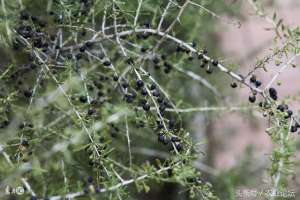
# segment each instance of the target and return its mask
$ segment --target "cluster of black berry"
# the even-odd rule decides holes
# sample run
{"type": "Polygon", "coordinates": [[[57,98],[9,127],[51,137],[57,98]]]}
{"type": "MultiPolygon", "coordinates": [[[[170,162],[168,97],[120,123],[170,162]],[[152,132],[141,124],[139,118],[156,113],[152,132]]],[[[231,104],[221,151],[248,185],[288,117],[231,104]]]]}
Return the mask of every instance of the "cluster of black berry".
{"type": "Polygon", "coordinates": [[[85,185],[83,190],[84,194],[93,193],[100,193],[100,188],[96,186],[95,186],[93,177],[91,176],[90,175],[87,179],[87,181],[85,185]]]}
{"type": "Polygon", "coordinates": [[[175,136],[169,137],[162,133],[159,133],[158,136],[158,141],[164,144],[165,145],[169,145],[174,144],[177,151],[181,151],[183,149],[183,145],[181,141],[178,137],[175,136]]]}
{"type": "MultiPolygon", "coordinates": [[[[207,57],[208,51],[208,50],[204,48],[203,50],[198,52],[198,53],[191,52],[190,50],[185,47],[183,47],[179,45],[178,47],[177,45],[176,52],[178,53],[182,52],[187,54],[189,55],[188,60],[193,60],[195,56],[196,57],[197,57],[200,62],[200,68],[205,68],[207,74],[212,74],[214,70],[214,68],[218,66],[219,65],[219,61],[215,59],[213,60],[212,60],[207,57]]],[[[194,41],[192,46],[195,48],[196,47],[196,43],[194,41]]]]}

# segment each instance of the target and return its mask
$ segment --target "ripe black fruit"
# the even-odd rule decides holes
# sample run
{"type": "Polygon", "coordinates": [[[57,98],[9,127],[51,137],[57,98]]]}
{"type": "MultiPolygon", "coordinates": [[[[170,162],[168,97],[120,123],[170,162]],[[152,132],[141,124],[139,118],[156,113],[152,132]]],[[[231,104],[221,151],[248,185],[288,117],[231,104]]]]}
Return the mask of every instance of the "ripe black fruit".
{"type": "Polygon", "coordinates": [[[252,83],[255,83],[256,81],[256,76],[254,75],[252,75],[250,79],[251,84],[252,83]]]}
{"type": "Polygon", "coordinates": [[[92,115],[97,111],[94,109],[89,109],[88,111],[88,115],[92,115]]]}
{"type": "Polygon", "coordinates": [[[160,61],[160,59],[159,58],[155,56],[152,60],[154,64],[158,64],[160,61]]]}
{"type": "Polygon", "coordinates": [[[163,142],[164,142],[166,136],[164,134],[160,133],[158,136],[158,141],[163,142]]]}
{"type": "Polygon", "coordinates": [[[198,54],[198,59],[201,60],[203,59],[203,54],[201,53],[198,54]]]}
{"type": "Polygon", "coordinates": [[[143,87],[144,86],[144,82],[141,80],[137,80],[136,82],[136,86],[139,88],[143,87]]]}
{"type": "Polygon", "coordinates": [[[147,51],[147,47],[142,47],[141,50],[142,53],[145,53],[147,51]]]}
{"type": "Polygon", "coordinates": [[[32,91],[28,90],[25,90],[23,93],[25,97],[30,98],[32,95],[32,91]]]}
{"type": "Polygon", "coordinates": [[[158,97],[160,96],[160,94],[158,90],[154,90],[152,93],[153,96],[158,97]]]}
{"type": "Polygon", "coordinates": [[[33,196],[29,199],[32,200],[37,200],[37,197],[35,196],[33,196]]]}
{"type": "Polygon", "coordinates": [[[126,95],[125,96],[126,102],[128,103],[132,103],[134,99],[134,97],[132,95],[128,94],[126,95]]]}
{"type": "Polygon", "coordinates": [[[79,48],[79,50],[80,52],[84,52],[86,50],[86,46],[83,46],[79,48]]]}
{"type": "Polygon", "coordinates": [[[91,48],[93,46],[93,42],[89,41],[88,40],[85,44],[85,45],[87,48],[91,48]]]}
{"type": "Polygon", "coordinates": [[[269,92],[270,96],[273,100],[277,100],[278,99],[277,94],[277,90],[274,88],[269,88],[269,92]]]}
{"type": "Polygon", "coordinates": [[[279,106],[278,104],[277,110],[282,111],[280,112],[284,112],[285,108],[285,106],[281,104],[279,106]]]}
{"type": "Polygon", "coordinates": [[[104,59],[105,55],[102,51],[98,56],[101,60],[104,59]]]}
{"type": "Polygon", "coordinates": [[[144,27],[149,29],[151,27],[151,23],[149,22],[145,22],[144,25],[144,27]]]}
{"type": "Polygon", "coordinates": [[[141,94],[144,96],[146,96],[148,93],[146,88],[144,88],[141,90],[141,94]]]}
{"type": "Polygon", "coordinates": [[[175,142],[175,146],[177,150],[177,151],[181,151],[183,148],[183,147],[182,143],[177,142],[176,144],[175,142]]]}
{"type": "Polygon", "coordinates": [[[238,83],[235,82],[231,83],[231,87],[234,88],[238,87],[237,86],[237,84],[238,83]]]}
{"type": "Polygon", "coordinates": [[[169,139],[167,136],[161,133],[158,135],[158,141],[164,143],[165,145],[169,143],[170,140],[169,139]]]}
{"type": "Polygon", "coordinates": [[[80,53],[79,52],[76,56],[76,59],[79,60],[82,58],[82,54],[80,53]]]}
{"type": "Polygon", "coordinates": [[[171,139],[172,142],[179,142],[180,140],[178,137],[174,136],[172,136],[171,139]]]}
{"type": "Polygon", "coordinates": [[[113,80],[116,81],[118,81],[119,78],[117,74],[114,74],[113,76],[113,80]]]}
{"type": "Polygon", "coordinates": [[[86,103],[87,101],[87,97],[85,96],[81,96],[80,95],[79,100],[81,103],[86,103]]]}
{"type": "Polygon", "coordinates": [[[196,48],[197,44],[194,40],[192,43],[192,47],[195,48],[196,48]]]}
{"type": "Polygon", "coordinates": [[[164,100],[163,97],[158,97],[157,100],[158,103],[163,103],[164,100]]]}
{"type": "Polygon", "coordinates": [[[93,181],[93,177],[89,176],[87,179],[88,183],[92,183],[93,181]]]}
{"type": "Polygon", "coordinates": [[[293,111],[291,110],[287,110],[287,114],[286,118],[290,118],[293,114],[293,111]]]}
{"type": "Polygon", "coordinates": [[[28,140],[22,140],[21,145],[27,147],[29,146],[29,144],[28,140]]]}
{"type": "Polygon", "coordinates": [[[170,63],[166,62],[164,62],[164,66],[169,69],[171,69],[173,67],[170,63]]]}
{"type": "Polygon", "coordinates": [[[212,62],[213,66],[218,66],[219,63],[218,60],[213,60],[212,62]]]}
{"type": "Polygon", "coordinates": [[[107,60],[103,62],[103,65],[106,66],[110,66],[111,64],[111,62],[107,60]]]}
{"type": "Polygon", "coordinates": [[[24,11],[21,11],[20,15],[20,19],[23,20],[28,20],[29,19],[29,15],[27,11],[23,10],[24,11]]]}
{"type": "Polygon", "coordinates": [[[261,81],[256,80],[255,82],[255,86],[258,87],[260,87],[262,83],[261,82],[261,81]]]}
{"type": "Polygon", "coordinates": [[[166,74],[170,73],[171,69],[169,68],[165,68],[164,71],[166,74]]]}
{"type": "Polygon", "coordinates": [[[213,69],[210,67],[209,66],[206,70],[207,75],[208,74],[212,74],[213,73],[213,69]]]}
{"type": "Polygon", "coordinates": [[[127,82],[123,82],[122,85],[123,88],[125,89],[129,87],[129,84],[127,82]]]}
{"type": "Polygon", "coordinates": [[[133,58],[129,57],[126,61],[127,64],[132,65],[134,64],[134,62],[133,58]]]}
{"type": "Polygon", "coordinates": [[[293,125],[293,127],[292,125],[290,131],[293,132],[297,132],[298,127],[293,125]]]}
{"type": "Polygon", "coordinates": [[[254,95],[250,95],[249,97],[249,101],[250,103],[254,103],[256,100],[256,96],[254,95]]]}
{"type": "Polygon", "coordinates": [[[146,111],[149,111],[150,109],[150,105],[147,103],[143,105],[143,109],[146,111]]]}
{"type": "Polygon", "coordinates": [[[152,85],[151,83],[150,90],[152,90],[156,89],[156,85],[153,83],[152,85]]]}

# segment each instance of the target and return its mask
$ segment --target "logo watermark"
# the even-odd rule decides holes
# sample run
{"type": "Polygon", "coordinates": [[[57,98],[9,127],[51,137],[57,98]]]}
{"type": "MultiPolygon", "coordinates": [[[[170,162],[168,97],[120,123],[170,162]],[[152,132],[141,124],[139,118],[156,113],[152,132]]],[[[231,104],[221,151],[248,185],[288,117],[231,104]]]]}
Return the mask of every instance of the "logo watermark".
{"type": "Polygon", "coordinates": [[[239,199],[245,199],[249,198],[250,199],[254,197],[264,197],[268,198],[273,197],[279,197],[285,199],[293,199],[296,197],[296,193],[294,191],[288,190],[279,191],[275,189],[264,189],[246,188],[240,188],[235,191],[235,196],[239,199]]]}
{"type": "Polygon", "coordinates": [[[5,194],[9,195],[11,194],[22,195],[26,192],[25,191],[24,187],[18,186],[19,187],[14,187],[6,186],[5,190],[5,194]]]}

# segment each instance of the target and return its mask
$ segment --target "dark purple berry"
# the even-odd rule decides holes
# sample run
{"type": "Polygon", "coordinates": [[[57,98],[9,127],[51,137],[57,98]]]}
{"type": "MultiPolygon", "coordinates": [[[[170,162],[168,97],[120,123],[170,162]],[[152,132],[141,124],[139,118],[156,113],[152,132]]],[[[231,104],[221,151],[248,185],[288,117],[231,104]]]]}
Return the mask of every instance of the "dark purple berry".
{"type": "Polygon", "coordinates": [[[106,66],[110,66],[111,64],[111,62],[107,60],[103,62],[103,65],[106,66]]]}
{"type": "Polygon", "coordinates": [[[256,80],[256,76],[254,75],[252,75],[250,79],[251,84],[252,83],[254,83],[258,80],[256,80]]]}
{"type": "Polygon", "coordinates": [[[28,140],[22,140],[21,145],[25,147],[28,147],[29,145],[29,144],[28,140]]]}
{"type": "Polygon", "coordinates": [[[93,181],[93,177],[89,176],[87,180],[89,182],[87,183],[92,183],[93,181]]]}
{"type": "Polygon", "coordinates": [[[292,125],[290,131],[294,133],[295,132],[297,132],[298,127],[293,125],[293,127],[292,125]]]}
{"type": "Polygon", "coordinates": [[[142,47],[141,50],[142,53],[144,53],[148,50],[147,47],[142,47]]]}
{"type": "Polygon", "coordinates": [[[154,64],[158,64],[160,61],[160,59],[159,58],[155,56],[152,60],[154,64]]]}
{"type": "Polygon", "coordinates": [[[88,40],[85,44],[85,45],[87,48],[91,48],[93,46],[93,42],[89,41],[88,40]]]}
{"type": "Polygon", "coordinates": [[[150,105],[147,103],[143,105],[143,109],[146,111],[149,111],[150,109],[150,105]]]}
{"type": "Polygon", "coordinates": [[[144,86],[144,82],[141,80],[137,80],[136,85],[139,89],[140,88],[144,86]]]}
{"type": "Polygon", "coordinates": [[[236,82],[232,82],[231,85],[232,88],[236,88],[237,87],[237,83],[236,82]]]}
{"type": "Polygon", "coordinates": [[[113,75],[113,79],[116,83],[117,82],[119,78],[117,74],[115,74],[113,75]]]}
{"type": "Polygon", "coordinates": [[[291,110],[287,110],[287,116],[285,117],[289,118],[293,115],[293,111],[291,110]]]}
{"type": "Polygon", "coordinates": [[[201,68],[205,68],[206,65],[203,63],[201,63],[200,66],[201,68]]]}
{"type": "Polygon", "coordinates": [[[86,50],[86,46],[83,46],[79,48],[79,50],[80,52],[84,52],[86,50]]]}
{"type": "Polygon", "coordinates": [[[177,142],[176,144],[175,142],[175,146],[177,150],[177,151],[181,151],[183,148],[183,147],[182,143],[177,142]]]}
{"type": "Polygon", "coordinates": [[[126,95],[125,98],[127,103],[132,103],[134,99],[132,95],[126,95]]]}
{"type": "Polygon", "coordinates": [[[277,90],[274,88],[269,88],[269,92],[270,96],[273,100],[277,100],[277,90]]]}
{"type": "Polygon", "coordinates": [[[203,54],[201,53],[198,54],[198,59],[201,60],[203,59],[203,54]]]}
{"type": "Polygon", "coordinates": [[[256,80],[255,82],[255,86],[258,87],[260,87],[262,83],[261,82],[261,81],[256,80]]]}
{"type": "Polygon", "coordinates": [[[90,116],[94,114],[95,112],[96,114],[96,110],[94,109],[89,109],[88,111],[88,115],[90,115],[90,116]]]}
{"type": "Polygon", "coordinates": [[[85,96],[81,96],[80,95],[79,100],[81,103],[86,103],[87,101],[87,97],[85,96]]]}
{"type": "Polygon", "coordinates": [[[158,97],[157,100],[158,103],[163,103],[164,100],[163,97],[158,97]]]}
{"type": "Polygon", "coordinates": [[[213,73],[213,69],[210,67],[209,66],[206,70],[207,75],[208,74],[212,74],[213,73]]]}
{"type": "Polygon", "coordinates": [[[144,96],[146,96],[148,93],[146,88],[144,88],[141,90],[141,94],[144,96]]]}
{"type": "Polygon", "coordinates": [[[28,20],[29,19],[29,15],[27,11],[23,10],[24,11],[21,11],[20,15],[20,19],[23,20],[28,20]]]}
{"type": "Polygon", "coordinates": [[[76,56],[77,61],[78,60],[82,59],[82,54],[80,53],[79,52],[76,56]]]}
{"type": "Polygon", "coordinates": [[[152,90],[156,89],[156,85],[153,83],[152,85],[151,83],[150,90],[152,90]]]}
{"type": "Polygon", "coordinates": [[[212,62],[213,66],[218,66],[219,63],[218,60],[213,60],[212,62]]]}
{"type": "Polygon", "coordinates": [[[32,95],[32,91],[28,90],[25,90],[23,93],[25,97],[30,98],[32,95]]]}
{"type": "Polygon", "coordinates": [[[161,133],[158,135],[158,141],[163,142],[164,142],[165,138],[165,135],[161,133]]]}
{"type": "Polygon", "coordinates": [[[256,100],[256,96],[254,95],[250,95],[249,97],[249,101],[250,103],[254,103],[256,100]]]}
{"type": "Polygon", "coordinates": [[[159,91],[158,90],[154,90],[152,93],[153,96],[155,97],[159,97],[160,95],[159,91]]]}
{"type": "Polygon", "coordinates": [[[284,112],[285,108],[284,105],[281,104],[277,106],[277,110],[282,111],[280,112],[284,112]]]}
{"type": "Polygon", "coordinates": [[[90,193],[89,192],[89,188],[88,187],[84,187],[83,192],[86,194],[90,193]]]}
{"type": "Polygon", "coordinates": [[[178,137],[174,136],[172,136],[171,139],[172,142],[179,142],[180,140],[178,137]]]}
{"type": "Polygon", "coordinates": [[[133,58],[129,57],[126,61],[127,64],[132,65],[134,64],[134,62],[133,58]]]}

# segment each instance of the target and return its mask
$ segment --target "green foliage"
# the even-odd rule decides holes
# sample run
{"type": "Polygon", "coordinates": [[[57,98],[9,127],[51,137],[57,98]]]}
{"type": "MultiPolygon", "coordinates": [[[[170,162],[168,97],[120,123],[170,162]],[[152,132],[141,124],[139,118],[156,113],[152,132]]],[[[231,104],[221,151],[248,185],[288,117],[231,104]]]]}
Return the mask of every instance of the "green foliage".
{"type": "MultiPolygon", "coordinates": [[[[268,132],[277,147],[272,154],[270,172],[275,188],[283,189],[291,166],[290,158],[294,155],[289,135],[295,119],[286,111],[277,111],[277,92],[267,92],[269,88],[261,89],[255,81],[256,86],[246,81],[258,69],[266,69],[266,63],[290,52],[299,53],[298,43],[299,35],[298,29],[292,30],[284,26],[284,22],[275,15],[271,18],[275,24],[276,40],[283,37],[290,41],[283,49],[274,49],[274,55],[258,61],[255,69],[244,78],[232,71],[237,67],[229,62],[230,67],[216,58],[218,54],[207,50],[218,46],[214,43],[216,36],[212,34],[220,27],[214,25],[217,19],[239,27],[240,22],[224,20],[221,16],[222,10],[234,16],[240,5],[236,4],[231,8],[224,3],[212,1],[124,1],[92,0],[6,1],[2,0],[1,5],[0,40],[5,48],[1,49],[5,58],[0,77],[0,123],[1,128],[0,141],[0,151],[3,156],[0,160],[0,176],[2,185],[8,185],[12,187],[23,186],[26,190],[20,198],[81,199],[136,199],[140,194],[147,196],[154,188],[173,184],[180,188],[182,198],[209,199],[218,199],[213,187],[195,167],[194,163],[202,156],[195,141],[186,127],[194,115],[183,115],[198,110],[197,106],[212,106],[212,110],[227,110],[216,107],[224,98],[220,91],[227,92],[224,85],[234,81],[249,87],[253,104],[259,94],[263,99],[260,111],[268,116],[271,122],[268,132]],[[220,11],[218,15],[209,9],[220,11]]],[[[248,168],[244,163],[238,170],[234,170],[218,177],[225,182],[225,189],[216,187],[221,197],[232,198],[234,187],[245,182],[242,172],[248,168]]],[[[259,15],[265,17],[260,6],[255,8],[259,15]]]]}

